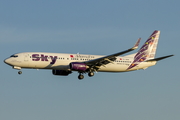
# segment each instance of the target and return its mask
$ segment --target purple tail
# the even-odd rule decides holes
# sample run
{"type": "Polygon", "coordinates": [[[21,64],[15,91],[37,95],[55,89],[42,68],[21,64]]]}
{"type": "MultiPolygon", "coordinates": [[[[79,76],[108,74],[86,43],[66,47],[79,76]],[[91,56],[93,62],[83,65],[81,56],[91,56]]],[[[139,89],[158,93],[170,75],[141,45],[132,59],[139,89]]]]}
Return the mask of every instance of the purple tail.
{"type": "Polygon", "coordinates": [[[136,66],[142,62],[146,60],[153,59],[154,59],[156,52],[158,42],[160,33],[160,31],[155,30],[152,34],[144,44],[138,52],[134,57],[134,59],[133,63],[129,66],[127,70],[128,70],[136,66]]]}

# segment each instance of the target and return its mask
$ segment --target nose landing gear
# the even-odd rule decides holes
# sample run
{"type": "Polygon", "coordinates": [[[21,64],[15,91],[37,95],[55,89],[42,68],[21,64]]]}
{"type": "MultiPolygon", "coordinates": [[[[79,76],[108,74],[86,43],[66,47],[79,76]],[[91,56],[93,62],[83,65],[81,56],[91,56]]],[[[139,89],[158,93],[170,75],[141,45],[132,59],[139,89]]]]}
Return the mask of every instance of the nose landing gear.
{"type": "Polygon", "coordinates": [[[18,71],[18,74],[21,75],[22,73],[22,71],[18,71]]]}

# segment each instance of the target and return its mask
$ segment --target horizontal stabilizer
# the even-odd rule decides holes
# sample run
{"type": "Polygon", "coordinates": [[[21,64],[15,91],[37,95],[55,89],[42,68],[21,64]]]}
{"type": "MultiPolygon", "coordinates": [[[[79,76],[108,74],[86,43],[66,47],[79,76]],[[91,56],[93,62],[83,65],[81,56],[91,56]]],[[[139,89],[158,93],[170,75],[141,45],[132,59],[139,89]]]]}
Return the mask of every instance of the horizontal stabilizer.
{"type": "Polygon", "coordinates": [[[153,59],[148,60],[145,62],[157,61],[170,57],[175,56],[173,55],[169,55],[167,56],[161,57],[153,59]]]}

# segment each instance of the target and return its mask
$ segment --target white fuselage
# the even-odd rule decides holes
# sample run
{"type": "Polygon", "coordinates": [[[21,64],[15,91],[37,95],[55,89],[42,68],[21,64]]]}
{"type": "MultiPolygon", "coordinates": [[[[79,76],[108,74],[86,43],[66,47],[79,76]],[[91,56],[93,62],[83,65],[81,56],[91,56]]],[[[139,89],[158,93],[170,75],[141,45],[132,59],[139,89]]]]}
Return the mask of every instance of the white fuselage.
{"type": "MultiPolygon", "coordinates": [[[[172,56],[174,55],[162,56],[164,57],[155,58],[158,42],[160,34],[160,31],[156,30],[155,30],[146,41],[142,46],[137,53],[132,54],[125,56],[121,57],[123,55],[134,50],[138,48],[141,39],[139,38],[133,47],[130,48],[126,50],[109,55],[104,56],[100,55],[96,55],[74,54],[53,53],[37,52],[28,52],[15,54],[4,60],[5,63],[11,66],[15,69],[27,68],[38,69],[51,69],[53,75],[67,76],[73,72],[71,71],[77,71],[79,74],[78,79],[80,80],[84,78],[84,73],[88,73],[89,78],[90,77],[94,76],[94,72],[98,71],[103,72],[125,72],[142,69],[145,69],[156,64],[157,62],[158,61],[172,56]]],[[[18,74],[22,74],[22,71],[19,71],[18,74]]]]}
{"type": "MultiPolygon", "coordinates": [[[[72,54],[54,53],[36,52],[25,52],[27,53],[23,53],[15,54],[18,56],[14,57],[11,57],[5,60],[6,63],[12,66],[16,69],[26,68],[41,69],[46,69],[65,70],[70,70],[69,64],[72,62],[83,62],[99,58],[104,56],[96,55],[92,55],[76,54],[72,54]]],[[[156,63],[155,61],[151,62],[143,62],[131,69],[127,70],[127,69],[130,65],[133,62],[134,58],[133,56],[129,57],[123,57],[119,56],[121,57],[117,57],[117,59],[113,62],[106,65],[102,66],[98,69],[98,71],[103,72],[123,72],[141,69],[144,69],[151,66],[155,65],[156,63]]]]}

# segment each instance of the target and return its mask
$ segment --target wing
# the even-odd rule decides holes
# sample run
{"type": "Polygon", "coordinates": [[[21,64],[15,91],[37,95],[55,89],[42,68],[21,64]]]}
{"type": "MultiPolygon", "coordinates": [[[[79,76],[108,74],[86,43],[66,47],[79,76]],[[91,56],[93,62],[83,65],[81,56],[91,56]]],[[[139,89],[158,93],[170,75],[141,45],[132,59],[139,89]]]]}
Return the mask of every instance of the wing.
{"type": "Polygon", "coordinates": [[[138,48],[141,38],[139,38],[136,43],[133,47],[127,50],[120,52],[110,55],[103,57],[88,61],[85,61],[84,63],[89,66],[89,67],[97,70],[98,69],[100,68],[98,67],[111,63],[116,60],[116,57],[124,54],[134,50],[138,48]]]}

